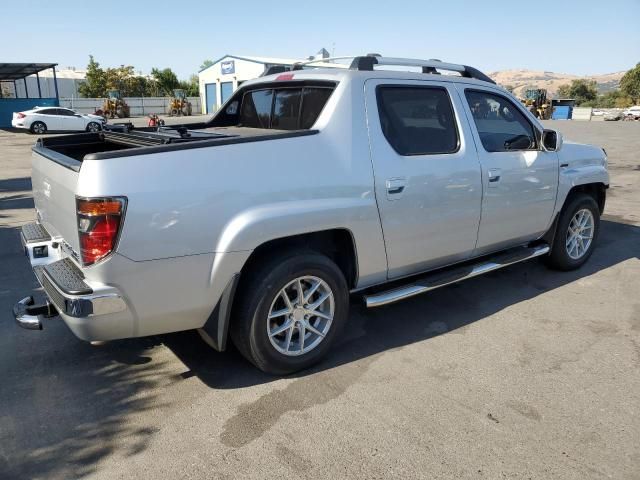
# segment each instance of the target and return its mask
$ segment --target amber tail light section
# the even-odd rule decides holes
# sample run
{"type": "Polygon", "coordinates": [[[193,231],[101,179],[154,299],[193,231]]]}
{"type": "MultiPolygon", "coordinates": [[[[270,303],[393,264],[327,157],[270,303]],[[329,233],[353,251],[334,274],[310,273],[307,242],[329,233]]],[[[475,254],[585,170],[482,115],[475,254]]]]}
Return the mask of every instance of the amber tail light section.
{"type": "Polygon", "coordinates": [[[123,222],[126,205],[126,198],[120,197],[82,198],[77,196],[76,200],[78,229],[81,261],[84,266],[92,265],[106,257],[115,249],[123,222]]]}

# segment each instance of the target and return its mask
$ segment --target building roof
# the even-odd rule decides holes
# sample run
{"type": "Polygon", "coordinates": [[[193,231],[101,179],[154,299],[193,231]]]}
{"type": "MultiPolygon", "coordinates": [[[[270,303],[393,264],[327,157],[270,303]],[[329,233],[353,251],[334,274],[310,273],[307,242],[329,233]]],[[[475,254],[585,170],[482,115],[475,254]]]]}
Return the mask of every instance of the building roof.
{"type": "Polygon", "coordinates": [[[58,65],[55,63],[0,63],[0,81],[12,81],[21,79],[37,73],[41,71],[53,68],[58,65]]]}
{"type": "MultiPolygon", "coordinates": [[[[86,80],[86,70],[62,69],[56,69],[56,76],[58,80],[63,79],[86,80]]],[[[40,74],[40,77],[52,77],[53,75],[52,70],[46,70],[40,74]]]]}

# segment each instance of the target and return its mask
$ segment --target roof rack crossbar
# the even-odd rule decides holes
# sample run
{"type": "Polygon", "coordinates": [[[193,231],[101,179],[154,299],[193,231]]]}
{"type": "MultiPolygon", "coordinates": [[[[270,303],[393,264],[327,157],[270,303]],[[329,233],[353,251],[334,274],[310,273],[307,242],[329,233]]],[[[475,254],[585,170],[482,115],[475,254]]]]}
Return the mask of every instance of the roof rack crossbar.
{"type": "Polygon", "coordinates": [[[349,68],[353,70],[360,70],[369,71],[373,70],[375,65],[388,66],[400,66],[421,67],[423,73],[437,73],[437,70],[444,70],[457,72],[462,76],[496,84],[493,80],[485,74],[473,67],[434,60],[425,60],[389,57],[383,57],[375,55],[368,55],[366,56],[353,57],[353,60],[349,68]]]}
{"type": "MultiPolygon", "coordinates": [[[[296,62],[292,65],[292,70],[302,70],[303,66],[310,65],[317,63],[331,63],[337,60],[341,60],[352,59],[356,56],[338,56],[336,57],[320,58],[308,60],[304,61],[296,62]]],[[[336,64],[336,68],[343,68],[347,66],[343,64],[336,64]]]]}

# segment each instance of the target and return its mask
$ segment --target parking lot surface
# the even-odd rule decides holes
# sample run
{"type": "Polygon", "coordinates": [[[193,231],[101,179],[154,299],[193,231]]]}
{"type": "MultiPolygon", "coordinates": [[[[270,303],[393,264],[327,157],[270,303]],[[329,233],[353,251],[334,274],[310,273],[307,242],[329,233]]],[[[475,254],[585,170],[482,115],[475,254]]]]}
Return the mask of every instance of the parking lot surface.
{"type": "Polygon", "coordinates": [[[354,300],[344,338],[320,366],[285,379],[269,377],[248,364],[234,349],[220,354],[210,349],[192,332],[112,342],[96,347],[76,339],[59,318],[47,321],[42,332],[20,330],[13,322],[11,308],[15,301],[29,294],[43,295],[19,246],[19,226],[35,219],[30,184],[30,149],[34,136],[0,130],[0,478],[62,479],[85,478],[478,478],[543,479],[640,478],[640,183],[640,123],[562,122],[546,122],[565,133],[565,139],[602,145],[609,154],[611,183],[598,246],[589,262],[577,272],[552,272],[537,261],[516,265],[394,305],[368,311],[354,300]]]}

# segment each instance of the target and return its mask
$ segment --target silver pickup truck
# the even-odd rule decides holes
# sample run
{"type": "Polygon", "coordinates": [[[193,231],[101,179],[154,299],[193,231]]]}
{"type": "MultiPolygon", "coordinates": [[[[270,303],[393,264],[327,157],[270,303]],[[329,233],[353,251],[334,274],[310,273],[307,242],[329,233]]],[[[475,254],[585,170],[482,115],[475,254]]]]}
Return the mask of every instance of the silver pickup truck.
{"type": "Polygon", "coordinates": [[[602,148],[565,142],[558,131],[545,129],[514,97],[475,68],[455,64],[369,55],[355,58],[344,68],[313,69],[306,65],[244,83],[207,123],[171,128],[112,131],[43,138],[34,145],[32,182],[38,221],[21,229],[25,251],[48,298],[39,304],[27,296],[14,306],[14,316],[21,327],[41,329],[43,318],[59,315],[79,338],[92,342],[194,329],[216,350],[225,350],[229,336],[245,357],[264,371],[282,375],[310,366],[326,353],[347,321],[350,297],[358,293],[369,307],[378,307],[534,257],[543,257],[551,267],[567,270],[579,267],[592,255],[609,182],[606,154],[602,148]]]}

